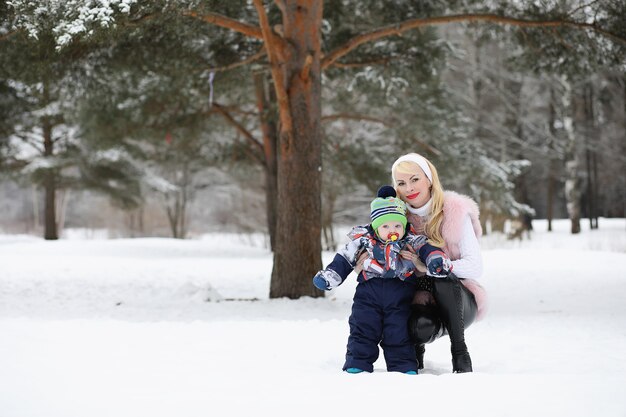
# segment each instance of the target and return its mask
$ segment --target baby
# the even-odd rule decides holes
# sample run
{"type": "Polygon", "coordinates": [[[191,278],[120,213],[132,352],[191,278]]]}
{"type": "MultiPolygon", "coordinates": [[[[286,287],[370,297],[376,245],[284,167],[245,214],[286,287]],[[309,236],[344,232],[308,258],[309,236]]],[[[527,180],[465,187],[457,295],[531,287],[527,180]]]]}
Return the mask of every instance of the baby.
{"type": "Polygon", "coordinates": [[[318,272],[313,279],[313,285],[322,290],[331,290],[342,284],[355,267],[359,255],[365,251],[368,255],[358,276],[352,311],[349,321],[350,329],[346,359],[343,369],[349,373],[372,372],[374,363],[378,357],[378,344],[383,348],[388,370],[416,374],[417,370],[414,348],[409,339],[407,323],[409,318],[411,301],[415,292],[415,264],[399,255],[401,251],[410,247],[427,267],[427,275],[444,278],[452,269],[452,263],[442,250],[427,243],[427,237],[416,233],[407,224],[405,203],[397,198],[393,187],[382,186],[371,204],[371,224],[364,226],[355,226],[348,235],[351,239],[324,270],[318,272]]]}

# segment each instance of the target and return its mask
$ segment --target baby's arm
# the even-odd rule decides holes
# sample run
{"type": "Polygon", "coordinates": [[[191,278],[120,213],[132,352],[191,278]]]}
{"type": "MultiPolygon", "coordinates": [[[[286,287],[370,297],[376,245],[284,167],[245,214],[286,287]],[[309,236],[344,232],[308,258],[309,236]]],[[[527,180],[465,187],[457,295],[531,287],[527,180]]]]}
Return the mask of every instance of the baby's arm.
{"type": "Polygon", "coordinates": [[[451,260],[449,258],[442,249],[436,247],[426,242],[427,240],[426,236],[422,235],[417,235],[409,240],[410,244],[416,251],[421,261],[426,265],[427,271],[427,275],[435,277],[446,277],[453,268],[451,260]]]}
{"type": "Polygon", "coordinates": [[[335,255],[334,259],[325,269],[318,272],[313,279],[313,283],[318,289],[325,290],[330,290],[335,288],[342,284],[348,276],[353,270],[357,260],[357,255],[363,246],[362,238],[358,238],[347,243],[341,251],[335,255]]]}

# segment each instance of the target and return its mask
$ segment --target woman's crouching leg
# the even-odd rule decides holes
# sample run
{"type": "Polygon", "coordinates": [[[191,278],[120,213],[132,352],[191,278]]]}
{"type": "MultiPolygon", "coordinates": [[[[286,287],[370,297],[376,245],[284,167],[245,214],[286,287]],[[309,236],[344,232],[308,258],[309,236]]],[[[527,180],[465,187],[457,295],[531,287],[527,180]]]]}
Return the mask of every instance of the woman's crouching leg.
{"type": "Polygon", "coordinates": [[[453,368],[453,372],[472,372],[472,364],[465,340],[464,330],[471,325],[475,319],[477,310],[477,306],[474,296],[468,289],[463,286],[458,278],[451,273],[447,278],[434,279],[434,290],[433,294],[439,311],[439,316],[450,337],[453,368]]]}
{"type": "Polygon", "coordinates": [[[411,339],[415,346],[416,358],[418,362],[418,369],[424,369],[424,363],[425,344],[430,343],[445,334],[445,328],[442,323],[437,306],[429,303],[430,304],[413,304],[411,308],[411,315],[409,319],[409,334],[411,339]]]}

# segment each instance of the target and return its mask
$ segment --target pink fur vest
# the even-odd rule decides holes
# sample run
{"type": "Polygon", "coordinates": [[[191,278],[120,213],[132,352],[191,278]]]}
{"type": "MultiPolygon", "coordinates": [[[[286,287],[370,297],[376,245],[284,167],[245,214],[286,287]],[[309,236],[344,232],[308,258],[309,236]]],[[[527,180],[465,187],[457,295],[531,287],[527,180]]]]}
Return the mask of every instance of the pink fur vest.
{"type": "MultiPolygon", "coordinates": [[[[443,251],[453,260],[458,260],[461,256],[459,246],[462,235],[463,226],[466,216],[470,217],[475,234],[478,239],[482,236],[482,228],[479,221],[479,208],[475,201],[469,197],[452,191],[446,191],[444,194],[444,205],[443,209],[444,215],[441,228],[442,235],[446,243],[443,251]]],[[[487,301],[487,295],[485,290],[476,280],[467,278],[461,281],[463,285],[471,291],[475,297],[478,309],[477,314],[477,320],[482,319],[486,313],[487,301]]],[[[424,219],[412,213],[407,213],[407,218],[418,233],[424,233],[424,219]]]]}

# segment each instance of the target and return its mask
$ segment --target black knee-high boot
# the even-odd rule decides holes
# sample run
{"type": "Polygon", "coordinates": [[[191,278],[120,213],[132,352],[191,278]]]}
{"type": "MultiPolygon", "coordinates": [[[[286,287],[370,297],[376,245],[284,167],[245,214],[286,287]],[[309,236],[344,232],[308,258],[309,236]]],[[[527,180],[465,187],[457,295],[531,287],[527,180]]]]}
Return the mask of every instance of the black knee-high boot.
{"type": "Polygon", "coordinates": [[[454,274],[450,274],[447,278],[438,278],[434,280],[434,288],[433,295],[439,308],[439,313],[450,337],[453,369],[453,372],[457,373],[472,372],[472,362],[465,342],[464,331],[475,319],[477,308],[475,299],[472,293],[462,285],[460,281],[454,274]]]}
{"type": "Polygon", "coordinates": [[[425,344],[430,343],[443,335],[445,331],[440,318],[437,306],[432,304],[413,304],[412,311],[409,320],[409,334],[412,341],[415,345],[416,357],[418,364],[418,369],[424,369],[424,364],[425,344]]]}

